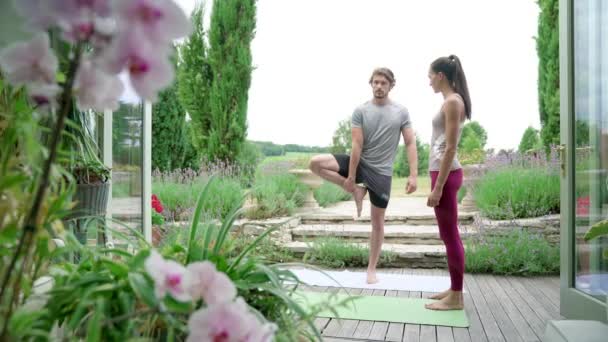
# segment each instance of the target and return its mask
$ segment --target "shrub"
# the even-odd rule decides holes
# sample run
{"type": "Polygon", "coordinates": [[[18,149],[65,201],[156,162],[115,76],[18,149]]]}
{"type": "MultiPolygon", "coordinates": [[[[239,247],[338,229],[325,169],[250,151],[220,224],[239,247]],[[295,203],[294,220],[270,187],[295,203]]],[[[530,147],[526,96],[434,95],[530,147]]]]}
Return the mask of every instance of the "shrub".
{"type": "Polygon", "coordinates": [[[476,205],[484,215],[492,219],[507,219],[531,217],[536,217],[549,214],[558,213],[560,208],[560,182],[559,175],[554,171],[537,168],[524,169],[520,168],[508,168],[491,172],[483,176],[475,186],[473,194],[476,205]]]}
{"type": "Polygon", "coordinates": [[[459,204],[461,203],[463,199],[466,195],[467,194],[467,190],[465,186],[462,186],[459,190],[457,194],[457,200],[459,204]]]}
{"type": "Polygon", "coordinates": [[[294,209],[302,205],[304,201],[304,195],[306,190],[305,185],[301,184],[294,175],[288,174],[275,174],[273,175],[259,176],[256,180],[252,194],[257,203],[256,209],[248,213],[249,218],[259,219],[292,214],[294,209]]]}
{"type": "Polygon", "coordinates": [[[244,198],[243,194],[244,194],[240,181],[238,179],[225,177],[224,178],[220,178],[210,184],[203,208],[204,213],[214,218],[225,218],[233,208],[242,206],[244,198]]]}
{"type": "Polygon", "coordinates": [[[173,221],[181,221],[186,219],[188,210],[195,207],[196,199],[195,194],[203,187],[199,184],[191,184],[179,183],[168,181],[155,181],[152,185],[152,192],[155,193],[162,202],[165,210],[165,216],[173,221]]]}
{"type": "Polygon", "coordinates": [[[329,182],[324,182],[319,188],[314,191],[314,196],[320,206],[324,207],[341,201],[345,201],[351,199],[351,194],[345,191],[339,186],[329,182]]]}
{"type": "Polygon", "coordinates": [[[254,183],[255,175],[258,165],[262,159],[263,155],[258,146],[252,143],[247,141],[243,146],[243,148],[239,154],[237,158],[237,163],[239,167],[239,177],[241,184],[245,187],[250,187],[254,183]]]}
{"type": "MultiPolygon", "coordinates": [[[[187,219],[196,205],[196,199],[203,189],[207,182],[201,179],[191,183],[179,183],[171,181],[157,181],[153,183],[153,191],[162,202],[167,212],[165,216],[174,221],[181,221],[187,219]]],[[[212,217],[217,218],[225,217],[234,206],[241,206],[243,201],[243,190],[240,183],[237,179],[229,177],[221,177],[210,185],[203,207],[203,211],[206,218],[212,217]]]]}
{"type": "Polygon", "coordinates": [[[560,267],[560,251],[558,245],[552,245],[539,234],[532,234],[525,230],[515,230],[504,236],[479,237],[465,240],[466,250],[466,272],[477,273],[487,273],[513,275],[527,275],[558,274],[560,267]]]}
{"type": "MultiPolygon", "coordinates": [[[[356,267],[363,267],[368,265],[369,249],[359,245],[348,243],[343,240],[335,238],[325,238],[316,240],[312,244],[311,249],[305,254],[304,259],[305,262],[333,268],[356,267]]],[[[391,252],[382,252],[378,264],[379,267],[385,266],[396,260],[396,254],[391,252]]]]}

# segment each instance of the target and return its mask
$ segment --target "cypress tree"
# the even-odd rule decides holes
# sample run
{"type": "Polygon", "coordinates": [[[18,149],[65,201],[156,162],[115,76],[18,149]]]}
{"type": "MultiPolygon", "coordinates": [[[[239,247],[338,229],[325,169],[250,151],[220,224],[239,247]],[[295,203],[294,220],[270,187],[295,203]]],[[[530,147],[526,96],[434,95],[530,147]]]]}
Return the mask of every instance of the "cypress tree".
{"type": "Polygon", "coordinates": [[[539,59],[538,90],[540,119],[542,128],[540,134],[543,145],[547,148],[554,144],[559,144],[560,140],[560,115],[559,78],[559,0],[538,0],[540,11],[538,22],[537,52],[539,59]]]}

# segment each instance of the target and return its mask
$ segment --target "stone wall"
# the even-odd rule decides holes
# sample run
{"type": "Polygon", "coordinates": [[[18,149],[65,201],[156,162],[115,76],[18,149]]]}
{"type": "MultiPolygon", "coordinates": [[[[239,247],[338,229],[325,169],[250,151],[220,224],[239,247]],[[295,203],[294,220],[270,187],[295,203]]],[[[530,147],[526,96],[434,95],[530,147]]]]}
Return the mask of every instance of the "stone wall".
{"type": "Polygon", "coordinates": [[[549,215],[536,218],[531,218],[495,221],[479,217],[476,218],[473,228],[481,234],[500,235],[507,234],[513,230],[524,229],[531,233],[543,235],[546,240],[552,244],[559,244],[560,240],[560,215],[549,215]]]}

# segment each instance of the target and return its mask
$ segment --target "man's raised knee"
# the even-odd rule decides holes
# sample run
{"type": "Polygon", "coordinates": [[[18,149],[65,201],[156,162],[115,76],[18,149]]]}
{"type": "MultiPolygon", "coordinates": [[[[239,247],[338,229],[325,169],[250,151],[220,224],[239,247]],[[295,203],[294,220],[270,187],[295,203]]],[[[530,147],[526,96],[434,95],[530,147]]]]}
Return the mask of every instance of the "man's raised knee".
{"type": "Polygon", "coordinates": [[[309,168],[313,173],[318,174],[319,172],[320,164],[320,160],[319,156],[313,156],[309,162],[309,168]]]}

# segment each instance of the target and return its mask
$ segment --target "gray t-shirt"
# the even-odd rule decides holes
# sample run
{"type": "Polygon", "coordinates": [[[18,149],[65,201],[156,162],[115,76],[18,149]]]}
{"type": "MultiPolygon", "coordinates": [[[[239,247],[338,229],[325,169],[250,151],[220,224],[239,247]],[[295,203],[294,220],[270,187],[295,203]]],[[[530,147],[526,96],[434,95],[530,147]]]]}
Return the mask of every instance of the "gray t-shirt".
{"type": "Polygon", "coordinates": [[[412,126],[409,114],[406,108],[398,103],[392,102],[385,105],[376,105],[371,100],[356,108],[352,116],[351,126],[362,128],[364,141],[361,156],[361,163],[373,171],[386,176],[391,176],[393,171],[393,163],[397,151],[402,129],[412,126]]]}

